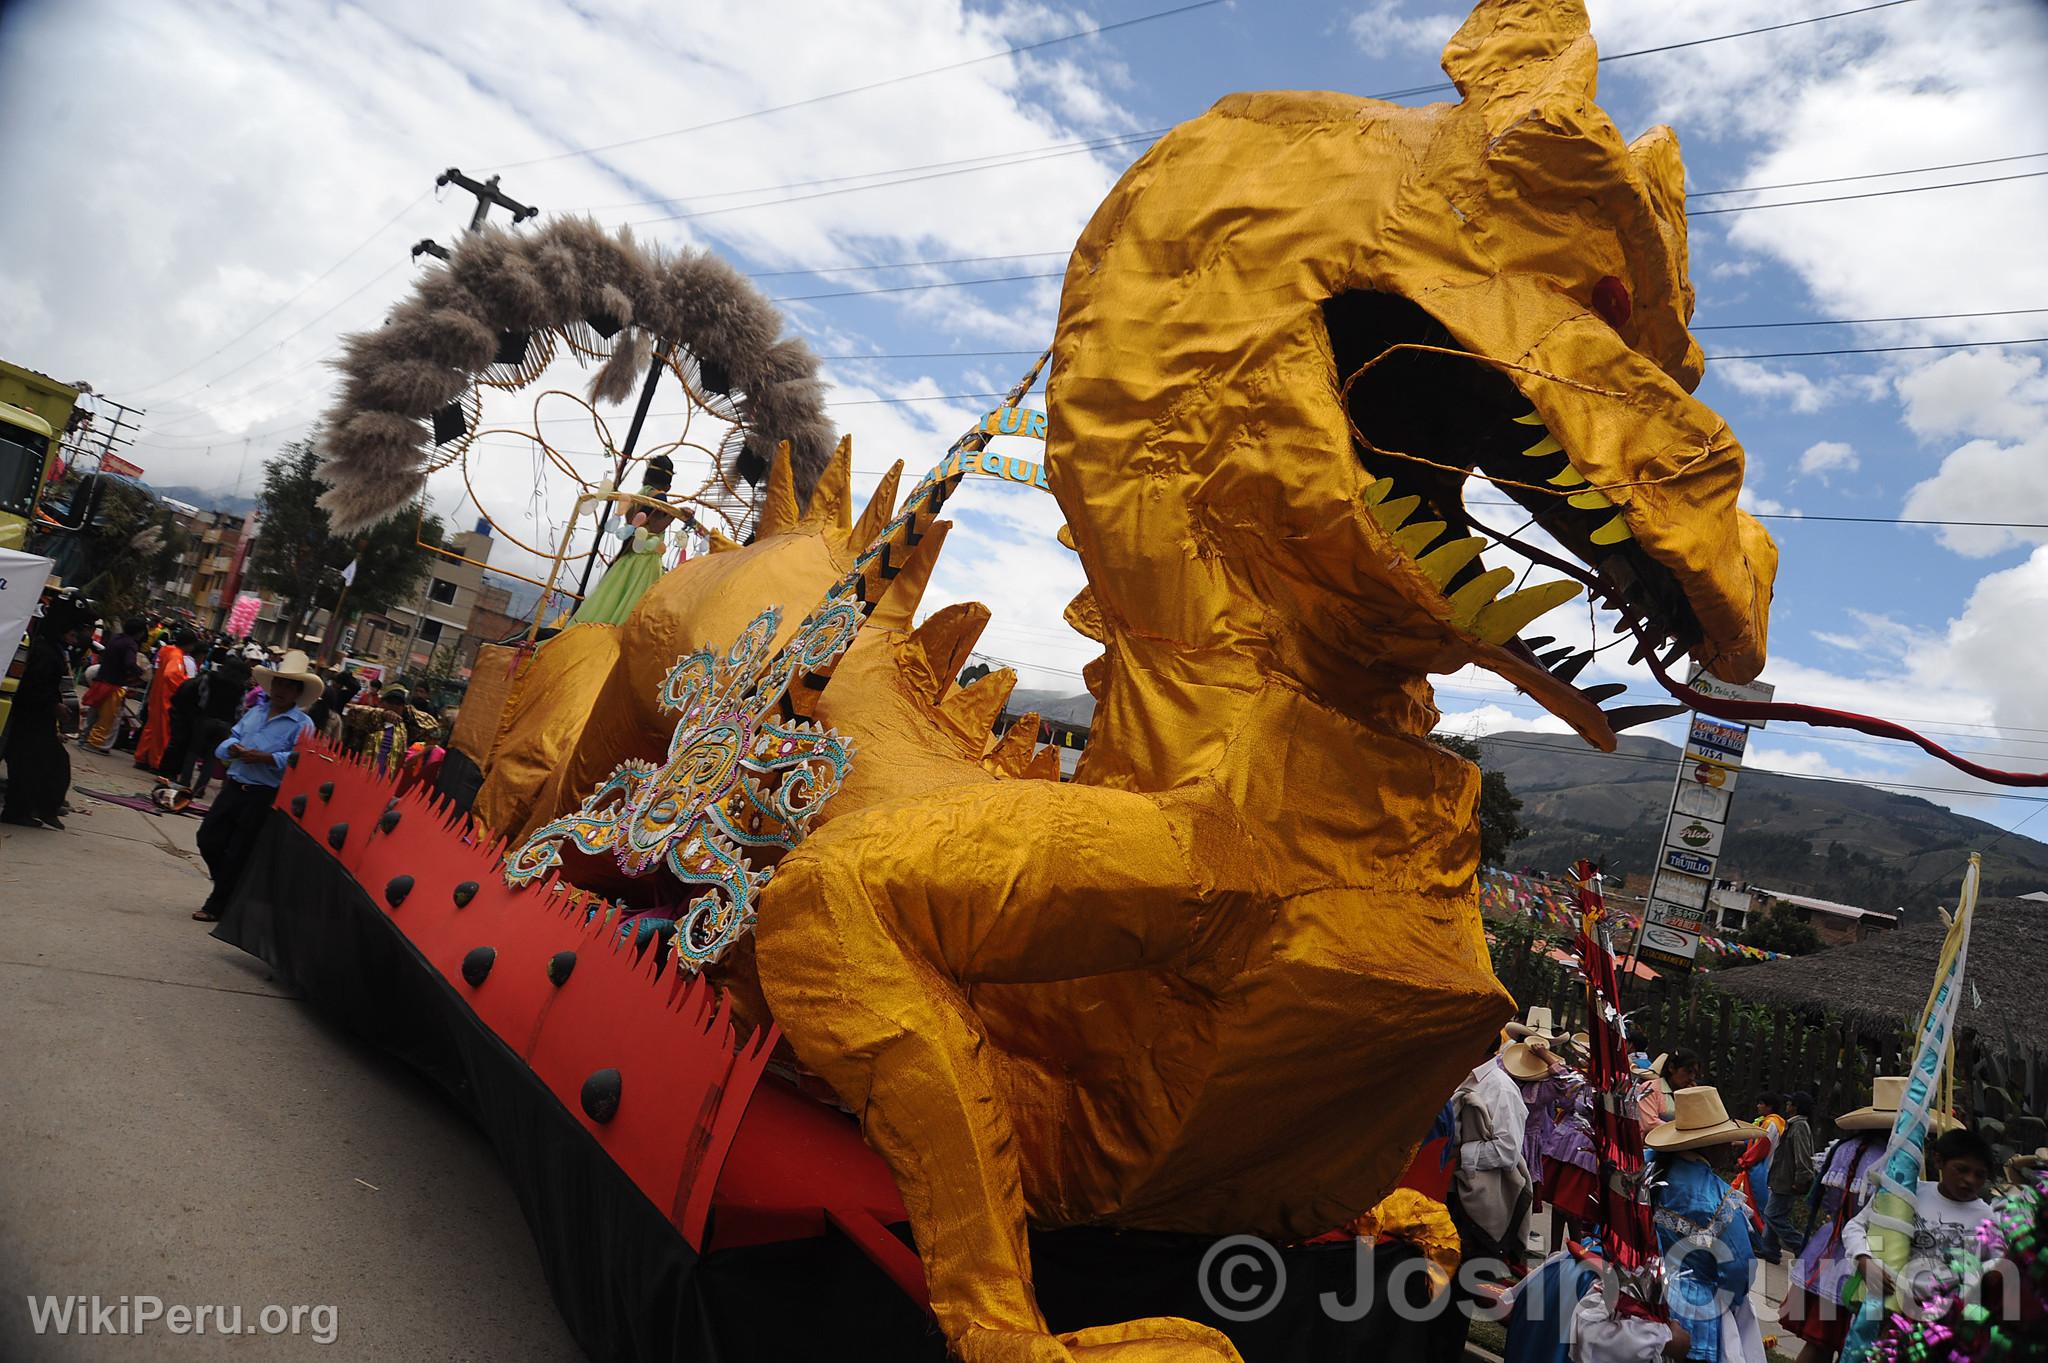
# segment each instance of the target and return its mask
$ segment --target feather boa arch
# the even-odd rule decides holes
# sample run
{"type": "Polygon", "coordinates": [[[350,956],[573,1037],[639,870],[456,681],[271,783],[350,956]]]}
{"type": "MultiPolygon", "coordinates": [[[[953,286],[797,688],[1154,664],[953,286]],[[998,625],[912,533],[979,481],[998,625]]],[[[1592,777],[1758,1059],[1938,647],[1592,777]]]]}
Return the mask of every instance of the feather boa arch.
{"type": "Polygon", "coordinates": [[[561,345],[599,368],[589,387],[593,402],[619,402],[630,396],[657,345],[672,344],[689,366],[691,397],[733,425],[719,454],[725,472],[754,479],[771,464],[778,444],[787,441],[800,497],[807,495],[828,462],[836,435],[823,409],[817,358],[803,340],[781,337],[782,316],[741,273],[706,251],[660,252],[586,218],[564,216],[526,234],[486,227],[468,235],[447,262],[429,271],[380,328],[348,336],[336,366],[343,376],[340,397],[322,422],[320,479],[329,488],[320,500],[338,534],[353,534],[397,513],[417,498],[437,460],[433,419],[452,404],[467,403],[473,418],[476,384],[515,389],[537,378],[561,345]],[[702,379],[723,374],[729,397],[702,379]]]}

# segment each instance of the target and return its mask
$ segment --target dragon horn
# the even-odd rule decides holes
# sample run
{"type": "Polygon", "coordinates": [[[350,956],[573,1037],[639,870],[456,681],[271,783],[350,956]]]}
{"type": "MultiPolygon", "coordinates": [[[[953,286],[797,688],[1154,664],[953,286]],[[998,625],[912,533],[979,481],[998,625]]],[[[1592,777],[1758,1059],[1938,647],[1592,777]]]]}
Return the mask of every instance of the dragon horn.
{"type": "Polygon", "coordinates": [[[848,546],[858,553],[868,547],[894,516],[896,497],[905,463],[899,459],[878,483],[870,499],[853,526],[848,539],[848,546]]]}
{"type": "Polygon", "coordinates": [[[842,436],[824,472],[815,486],[798,528],[806,531],[837,529],[846,532],[850,527],[851,474],[851,434],[842,436]]]}
{"type": "Polygon", "coordinates": [[[801,520],[795,490],[789,441],[783,441],[778,446],[771,468],[757,524],[757,540],[796,530],[801,520]]]}

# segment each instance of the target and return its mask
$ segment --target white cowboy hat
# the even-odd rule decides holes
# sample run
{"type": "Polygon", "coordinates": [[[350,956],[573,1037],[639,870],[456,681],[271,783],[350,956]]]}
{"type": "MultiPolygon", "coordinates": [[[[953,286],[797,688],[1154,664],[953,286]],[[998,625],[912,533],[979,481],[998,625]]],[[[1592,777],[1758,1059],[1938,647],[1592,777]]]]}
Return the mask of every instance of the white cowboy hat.
{"type": "Polygon", "coordinates": [[[275,667],[258,666],[251,670],[256,684],[268,691],[274,681],[298,681],[304,689],[296,704],[300,708],[308,707],[318,700],[325,688],[324,680],[311,670],[311,661],[304,651],[295,649],[286,652],[275,667]]]}
{"type": "Polygon", "coordinates": [[[1500,1057],[1502,1067],[1512,1078],[1523,1081],[1532,1081],[1547,1078],[1551,1072],[1546,1054],[1535,1045],[1527,1041],[1517,1041],[1501,1050],[1500,1057]]]}
{"type": "Polygon", "coordinates": [[[1717,1089],[1712,1086],[1697,1086],[1678,1090],[1674,1095],[1674,1115],[1671,1121],[1658,1125],[1644,1136],[1645,1144],[1654,1151],[1679,1152],[1720,1144],[1742,1143],[1766,1135],[1761,1127],[1729,1118],[1717,1089]]]}
{"type": "Polygon", "coordinates": [[[1894,1125],[1906,1090],[1907,1080],[1906,1076],[1881,1076],[1873,1079],[1873,1098],[1869,1105],[1850,1111],[1837,1118],[1836,1125],[1843,1130],[1889,1130],[1894,1125]]]}

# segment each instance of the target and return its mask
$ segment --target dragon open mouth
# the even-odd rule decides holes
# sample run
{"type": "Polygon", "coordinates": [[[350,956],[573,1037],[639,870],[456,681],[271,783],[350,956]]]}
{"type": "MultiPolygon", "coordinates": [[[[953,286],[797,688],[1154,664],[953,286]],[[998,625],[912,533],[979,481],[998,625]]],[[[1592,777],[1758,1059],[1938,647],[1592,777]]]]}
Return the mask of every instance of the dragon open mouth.
{"type": "Polygon", "coordinates": [[[1349,292],[1325,303],[1324,314],[1361,464],[1376,480],[1367,494],[1377,520],[1450,606],[1451,622],[1474,641],[1474,661],[1507,678],[1605,748],[1614,731],[1674,712],[1670,706],[1625,707],[1603,712],[1600,706],[1625,690],[1625,684],[1575,685],[1593,652],[1558,644],[1551,636],[1522,634],[1523,627],[1586,589],[1596,601],[1620,614],[1617,630],[1635,635],[1636,655],[1667,649],[1670,660],[1697,647],[1703,632],[1674,575],[1633,540],[1622,509],[1593,487],[1502,369],[1444,352],[1465,350],[1445,328],[1414,302],[1384,293],[1349,292]],[[1531,563],[1553,568],[1569,580],[1508,592],[1531,563]],[[1578,563],[1527,541],[1529,525],[1539,527],[1578,563]],[[1493,483],[1469,509],[1464,493],[1474,471],[1493,483]],[[1434,349],[1387,351],[1404,343],[1434,349]],[[1509,553],[1521,560],[1510,567],[1498,561],[1509,553]]]}

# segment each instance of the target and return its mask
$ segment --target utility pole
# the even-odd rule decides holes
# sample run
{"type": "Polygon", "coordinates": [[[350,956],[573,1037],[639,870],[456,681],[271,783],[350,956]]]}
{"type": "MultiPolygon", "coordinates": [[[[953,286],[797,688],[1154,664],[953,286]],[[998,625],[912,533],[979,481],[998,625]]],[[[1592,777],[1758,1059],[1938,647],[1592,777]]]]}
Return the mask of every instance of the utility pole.
{"type": "MultiPolygon", "coordinates": [[[[614,481],[615,490],[622,482],[646,419],[661,372],[673,348],[665,341],[656,351],[623,445],[618,455],[614,481]]],[[[595,526],[593,543],[585,562],[577,591],[579,599],[587,595],[589,582],[614,503],[608,499],[603,503],[595,526]]]]}
{"type": "Polygon", "coordinates": [[[96,453],[102,468],[108,456],[113,456],[117,446],[125,448],[133,444],[133,434],[139,432],[139,422],[129,419],[147,415],[144,410],[95,394],[92,434],[100,437],[100,448],[96,453]],[[106,418],[109,408],[114,414],[111,419],[106,418]]]}
{"type": "MultiPolygon", "coordinates": [[[[452,184],[476,197],[477,204],[465,232],[474,232],[483,226],[492,208],[501,207],[511,213],[514,225],[537,216],[538,208],[512,199],[499,188],[501,178],[495,174],[482,182],[466,175],[458,168],[451,167],[436,178],[436,189],[452,184]]],[[[421,254],[429,254],[446,261],[450,253],[431,238],[423,238],[411,247],[411,257],[416,260],[421,254]]]]}

